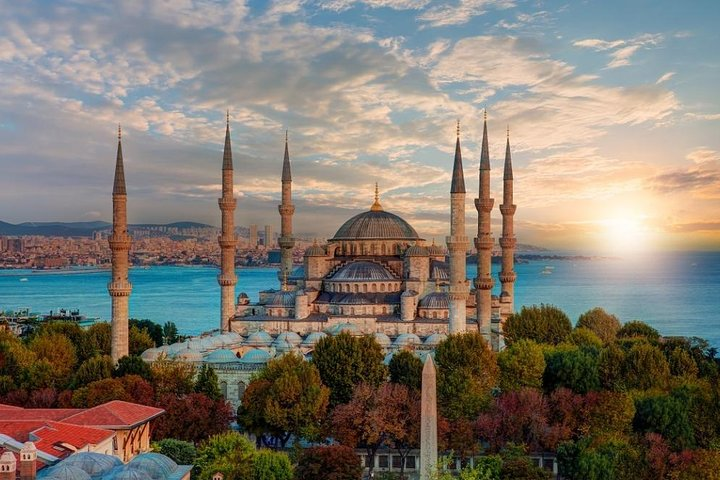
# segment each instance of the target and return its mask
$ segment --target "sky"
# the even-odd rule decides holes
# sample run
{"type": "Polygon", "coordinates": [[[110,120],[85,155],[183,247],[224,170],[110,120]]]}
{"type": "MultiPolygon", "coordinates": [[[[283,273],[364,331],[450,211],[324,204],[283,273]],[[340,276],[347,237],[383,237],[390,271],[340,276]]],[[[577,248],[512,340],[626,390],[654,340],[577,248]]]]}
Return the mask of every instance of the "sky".
{"type": "MultiPolygon", "coordinates": [[[[495,206],[502,201],[502,166],[508,127],[515,175],[516,231],[518,242],[559,249],[605,252],[720,249],[720,2],[715,0],[551,1],[497,0],[280,0],[271,2],[231,0],[22,1],[0,0],[0,220],[10,222],[111,220],[111,192],[118,122],[122,124],[130,223],[194,221],[217,225],[225,112],[230,111],[237,199],[236,224],[279,224],[280,173],[286,128],[292,162],[296,236],[329,238],[345,220],[371,206],[376,181],[384,208],[405,218],[424,238],[442,240],[449,230],[449,192],[457,119],[460,123],[466,185],[468,236],[474,237],[483,110],[487,112],[495,206]]],[[[500,237],[501,215],[493,210],[493,236],[500,237]]]]}

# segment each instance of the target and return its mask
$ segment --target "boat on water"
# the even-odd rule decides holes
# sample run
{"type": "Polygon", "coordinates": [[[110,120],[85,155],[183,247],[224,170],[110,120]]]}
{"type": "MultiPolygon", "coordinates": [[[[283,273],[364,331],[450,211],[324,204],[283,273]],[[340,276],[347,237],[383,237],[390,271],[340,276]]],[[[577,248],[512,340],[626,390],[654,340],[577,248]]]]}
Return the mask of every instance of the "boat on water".
{"type": "Polygon", "coordinates": [[[28,280],[28,278],[27,277],[23,277],[18,280],[21,282],[27,282],[28,280]]]}
{"type": "Polygon", "coordinates": [[[81,326],[88,326],[93,324],[99,319],[94,317],[89,318],[80,313],[79,309],[67,309],[61,308],[56,311],[52,310],[46,315],[41,316],[43,321],[66,321],[78,323],[81,326]]]}
{"type": "Polygon", "coordinates": [[[553,273],[554,267],[550,266],[545,266],[543,270],[539,273],[542,275],[550,275],[553,273]]]}

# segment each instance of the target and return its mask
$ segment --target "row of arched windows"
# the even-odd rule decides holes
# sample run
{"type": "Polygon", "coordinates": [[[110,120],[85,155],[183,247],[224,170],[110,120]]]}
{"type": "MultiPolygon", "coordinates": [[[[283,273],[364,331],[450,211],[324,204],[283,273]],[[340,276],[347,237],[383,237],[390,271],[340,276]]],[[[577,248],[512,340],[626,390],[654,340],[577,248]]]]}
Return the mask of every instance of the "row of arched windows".
{"type": "Polygon", "coordinates": [[[327,291],[335,293],[381,293],[398,291],[400,288],[400,282],[384,283],[349,283],[327,282],[326,287],[327,291]]]}

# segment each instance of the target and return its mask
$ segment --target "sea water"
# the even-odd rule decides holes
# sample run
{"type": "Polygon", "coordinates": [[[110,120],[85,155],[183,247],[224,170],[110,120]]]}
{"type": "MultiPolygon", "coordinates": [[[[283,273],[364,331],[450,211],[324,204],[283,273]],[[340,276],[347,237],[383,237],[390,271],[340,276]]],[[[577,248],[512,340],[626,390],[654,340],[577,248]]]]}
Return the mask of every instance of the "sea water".
{"type": "MultiPolygon", "coordinates": [[[[575,322],[580,314],[597,305],[616,315],[624,322],[637,319],[648,323],[665,335],[697,336],[705,338],[715,347],[720,347],[720,253],[685,253],[641,258],[631,261],[614,258],[538,260],[517,264],[516,307],[544,303],[559,306],[575,322]]],[[[150,319],[158,323],[174,321],[182,334],[196,334],[219,327],[219,287],[216,281],[218,270],[212,267],[155,266],[131,269],[130,274],[133,290],[130,299],[130,315],[134,318],[150,319]]],[[[59,272],[39,272],[27,270],[0,270],[0,310],[15,310],[26,307],[35,312],[44,313],[61,308],[78,308],[84,316],[106,319],[110,318],[110,298],[107,291],[110,272],[106,270],[59,272]]],[[[237,293],[246,292],[254,302],[260,290],[279,287],[277,270],[273,268],[237,269],[238,280],[237,293]]],[[[492,265],[496,282],[495,294],[499,293],[498,265],[492,265]]],[[[474,277],[476,270],[474,265],[468,265],[468,278],[474,277]]]]}

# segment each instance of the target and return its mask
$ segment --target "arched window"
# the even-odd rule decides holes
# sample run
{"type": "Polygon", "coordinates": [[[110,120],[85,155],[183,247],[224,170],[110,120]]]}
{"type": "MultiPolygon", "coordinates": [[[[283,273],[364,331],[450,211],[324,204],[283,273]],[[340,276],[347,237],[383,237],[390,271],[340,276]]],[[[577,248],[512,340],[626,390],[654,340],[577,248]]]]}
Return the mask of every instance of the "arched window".
{"type": "Polygon", "coordinates": [[[350,315],[354,315],[355,314],[355,310],[354,307],[351,307],[350,310],[350,315]]]}
{"type": "Polygon", "coordinates": [[[383,306],[382,308],[382,312],[383,314],[387,314],[387,307],[383,306]]]}
{"type": "Polygon", "coordinates": [[[385,292],[385,285],[386,284],[382,283],[380,285],[380,290],[381,292],[385,292]]]}
{"type": "Polygon", "coordinates": [[[359,286],[358,284],[354,284],[353,287],[355,293],[358,293],[359,291],[359,286]]]}
{"type": "Polygon", "coordinates": [[[377,291],[377,285],[373,283],[371,286],[371,289],[372,293],[376,293],[377,291]]]}
{"type": "Polygon", "coordinates": [[[386,254],[386,247],[384,243],[381,246],[381,254],[384,255],[386,254]]]}
{"type": "Polygon", "coordinates": [[[432,312],[432,317],[433,319],[437,319],[437,312],[433,311],[435,312],[432,312]]]}
{"type": "Polygon", "coordinates": [[[368,288],[367,284],[363,284],[363,293],[367,293],[368,292],[368,288]]]}
{"type": "Polygon", "coordinates": [[[238,400],[241,401],[244,395],[247,385],[242,381],[241,380],[238,384],[238,400]]]}
{"type": "Polygon", "coordinates": [[[221,382],[220,383],[220,388],[223,398],[227,400],[227,386],[228,388],[227,382],[223,381],[221,382]]]}

